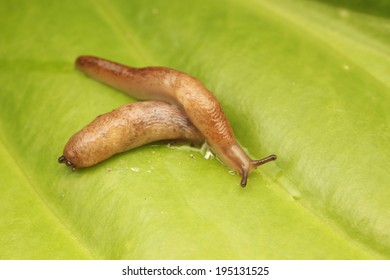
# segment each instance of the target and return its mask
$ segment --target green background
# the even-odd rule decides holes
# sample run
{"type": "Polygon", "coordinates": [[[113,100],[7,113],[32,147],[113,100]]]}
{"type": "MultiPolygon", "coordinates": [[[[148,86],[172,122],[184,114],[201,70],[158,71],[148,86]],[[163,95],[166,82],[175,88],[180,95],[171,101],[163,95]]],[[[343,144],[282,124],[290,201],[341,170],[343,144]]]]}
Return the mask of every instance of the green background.
{"type": "Polygon", "coordinates": [[[321,1],[253,0],[239,1],[123,0],[33,1],[1,1],[0,35],[0,259],[390,259],[390,8],[387,1],[321,1]],[[83,54],[96,55],[137,67],[161,65],[185,71],[201,80],[219,99],[239,141],[255,159],[275,152],[279,159],[251,173],[247,188],[239,188],[240,179],[214,158],[206,160],[198,150],[180,146],[148,145],[114,157],[94,167],[73,172],[56,162],[67,139],[97,116],[134,100],[121,93],[96,82],[75,70],[73,64],[76,57],[83,54]]]}

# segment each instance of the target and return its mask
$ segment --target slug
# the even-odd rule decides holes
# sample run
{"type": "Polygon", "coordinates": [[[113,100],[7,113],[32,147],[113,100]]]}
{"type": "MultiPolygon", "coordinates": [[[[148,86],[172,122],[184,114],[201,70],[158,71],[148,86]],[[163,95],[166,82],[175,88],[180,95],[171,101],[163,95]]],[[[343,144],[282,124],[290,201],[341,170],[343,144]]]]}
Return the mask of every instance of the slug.
{"type": "Polygon", "coordinates": [[[64,163],[73,169],[89,167],[98,163],[114,155],[145,144],[161,140],[188,140],[195,144],[204,142],[204,138],[202,135],[182,113],[178,108],[162,101],[144,101],[124,105],[113,111],[99,116],[92,122],[70,138],[65,146],[63,154],[58,160],[60,163],[64,163]]]}
{"type": "Polygon", "coordinates": [[[252,160],[245,152],[236,140],[232,129],[216,97],[199,81],[195,78],[183,72],[164,67],[156,67],[134,68],[93,56],[79,56],[76,61],[76,67],[81,71],[93,78],[108,85],[125,92],[132,97],[143,100],[161,100],[177,106],[181,110],[185,113],[194,125],[203,135],[211,149],[222,162],[230,168],[242,175],[241,186],[246,186],[249,173],[257,167],[265,163],[277,159],[274,154],[259,160],[252,160]]]}

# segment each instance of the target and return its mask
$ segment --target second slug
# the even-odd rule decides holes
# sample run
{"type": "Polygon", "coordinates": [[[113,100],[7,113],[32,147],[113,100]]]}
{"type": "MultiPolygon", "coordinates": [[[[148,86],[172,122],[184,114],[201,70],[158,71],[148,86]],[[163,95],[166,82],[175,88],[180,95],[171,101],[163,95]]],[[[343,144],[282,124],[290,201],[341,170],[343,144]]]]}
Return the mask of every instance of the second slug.
{"type": "Polygon", "coordinates": [[[70,138],[64,148],[63,155],[57,160],[61,163],[64,163],[74,169],[88,167],[96,164],[114,155],[145,144],[161,140],[187,140],[195,144],[204,142],[204,138],[201,134],[183,114],[179,109],[171,105],[161,101],[146,101],[132,103],[122,106],[111,112],[99,116],[92,122],[70,138]]]}
{"type": "Polygon", "coordinates": [[[129,67],[124,65],[100,58],[91,56],[80,56],[76,61],[76,67],[83,72],[92,77],[102,82],[127,93],[131,96],[143,100],[158,100],[165,101],[177,106],[185,114],[204,137],[217,157],[230,168],[238,172],[242,177],[241,182],[241,186],[246,186],[249,173],[258,166],[277,158],[274,154],[259,160],[252,160],[245,152],[235,139],[233,131],[223,112],[221,107],[215,96],[199,81],[193,77],[183,72],[164,67],[155,67],[137,68],[129,67]]]}

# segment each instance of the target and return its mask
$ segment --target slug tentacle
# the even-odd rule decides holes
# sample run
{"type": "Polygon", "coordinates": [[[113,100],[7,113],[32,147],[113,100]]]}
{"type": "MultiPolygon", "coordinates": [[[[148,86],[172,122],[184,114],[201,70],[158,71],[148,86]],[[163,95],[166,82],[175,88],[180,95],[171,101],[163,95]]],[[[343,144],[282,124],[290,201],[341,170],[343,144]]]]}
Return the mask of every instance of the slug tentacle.
{"type": "Polygon", "coordinates": [[[64,162],[68,159],[64,158],[66,157],[62,155],[62,156],[59,157],[58,160],[59,163],[66,163],[64,162]]]}
{"type": "Polygon", "coordinates": [[[75,171],[76,170],[76,166],[63,155],[59,157],[58,160],[59,163],[63,163],[67,166],[71,167],[72,171],[75,171]]]}
{"type": "Polygon", "coordinates": [[[258,160],[254,160],[252,161],[253,165],[257,167],[264,164],[277,159],[277,156],[273,154],[273,155],[268,156],[264,158],[258,160]]]}
{"type": "Polygon", "coordinates": [[[199,81],[193,77],[183,72],[164,67],[157,67],[135,68],[126,66],[115,62],[92,56],[80,56],[76,61],[76,67],[81,71],[95,79],[115,88],[125,92],[132,97],[143,100],[161,100],[172,104],[178,107],[189,119],[205,138],[212,150],[221,161],[230,168],[236,171],[242,176],[241,185],[245,186],[250,172],[258,166],[272,160],[277,159],[273,155],[261,160],[252,160],[239,145],[236,140],[232,129],[216,97],[199,81]]]}

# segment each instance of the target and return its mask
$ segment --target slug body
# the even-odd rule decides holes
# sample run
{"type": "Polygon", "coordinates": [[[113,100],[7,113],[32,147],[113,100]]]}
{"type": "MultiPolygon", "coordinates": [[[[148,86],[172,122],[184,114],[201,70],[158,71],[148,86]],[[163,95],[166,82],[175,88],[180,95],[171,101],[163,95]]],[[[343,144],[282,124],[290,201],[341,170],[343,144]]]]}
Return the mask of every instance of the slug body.
{"type": "Polygon", "coordinates": [[[159,100],[167,102],[177,106],[190,120],[194,125],[202,134],[217,157],[226,165],[239,173],[242,177],[241,186],[245,186],[247,182],[247,178],[250,172],[258,166],[272,160],[276,159],[275,154],[260,160],[253,160],[248,156],[237,142],[232,129],[224,114],[222,109],[217,99],[203,84],[193,77],[183,72],[164,67],[133,68],[103,59],[91,56],[81,56],[76,61],[76,67],[89,76],[99,81],[125,92],[132,97],[143,100],[159,100]]]}
{"type": "Polygon", "coordinates": [[[70,138],[64,148],[63,155],[59,159],[59,163],[64,163],[74,169],[88,167],[98,163],[114,155],[145,144],[161,140],[188,140],[194,143],[199,143],[204,142],[204,138],[200,132],[196,129],[185,115],[177,108],[165,102],[157,101],[145,101],[124,105],[113,111],[99,116],[92,122],[70,138]]]}

